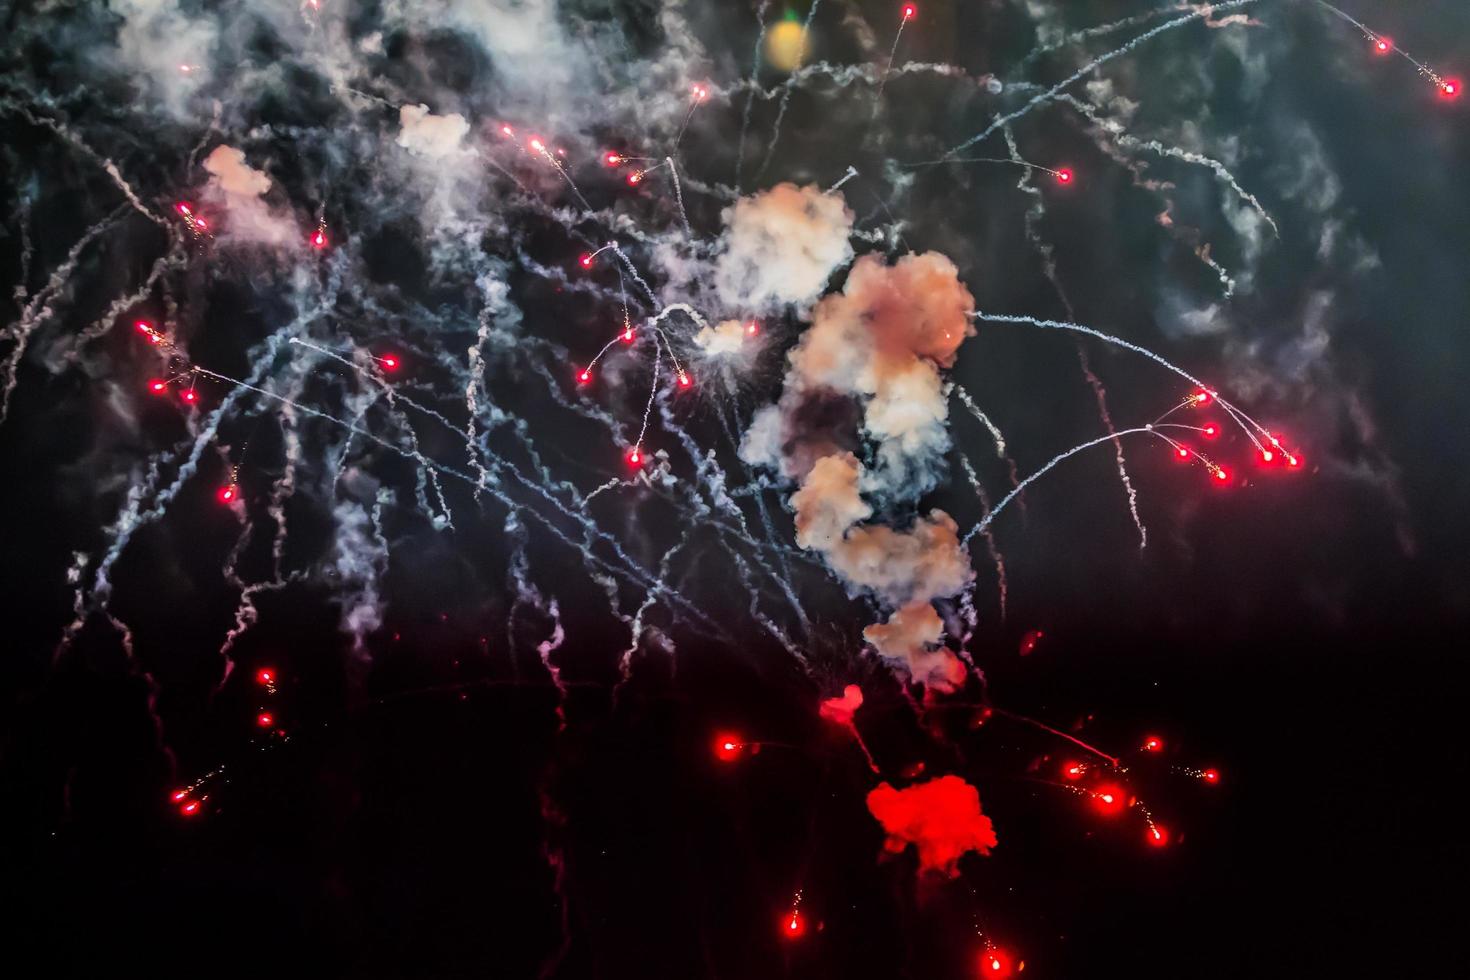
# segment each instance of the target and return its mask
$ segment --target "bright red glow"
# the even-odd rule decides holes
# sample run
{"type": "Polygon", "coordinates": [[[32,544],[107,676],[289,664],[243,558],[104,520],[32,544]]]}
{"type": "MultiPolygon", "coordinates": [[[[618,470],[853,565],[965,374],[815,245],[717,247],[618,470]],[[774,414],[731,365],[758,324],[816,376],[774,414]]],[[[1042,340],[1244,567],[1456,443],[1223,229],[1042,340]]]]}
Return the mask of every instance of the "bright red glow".
{"type": "Polygon", "coordinates": [[[198,801],[191,801],[180,807],[180,812],[187,816],[191,816],[197,813],[200,809],[200,805],[198,801]]]}
{"type": "Polygon", "coordinates": [[[184,789],[180,789],[174,791],[171,795],[171,799],[175,802],[182,802],[188,795],[188,790],[184,789]]]}
{"type": "Polygon", "coordinates": [[[208,226],[205,220],[201,218],[196,218],[194,224],[197,229],[204,229],[208,226]]]}
{"type": "Polygon", "coordinates": [[[691,379],[685,372],[680,372],[678,376],[679,384],[682,387],[689,387],[692,383],[691,379]]]}
{"type": "Polygon", "coordinates": [[[176,209],[181,215],[188,216],[192,213],[190,208],[185,202],[178,202],[176,205],[176,209]]]}
{"type": "Polygon", "coordinates": [[[759,330],[757,322],[752,320],[747,323],[745,331],[747,336],[753,336],[757,334],[759,330]]]}
{"type": "Polygon", "coordinates": [[[1288,454],[1286,457],[1287,465],[1292,468],[1299,467],[1301,462],[1298,456],[1288,454]]]}
{"type": "Polygon", "coordinates": [[[1146,737],[1142,745],[1142,750],[1150,752],[1157,752],[1162,751],[1164,744],[1162,739],[1157,736],[1150,735],[1146,737]]]}
{"type": "Polygon", "coordinates": [[[1216,482],[1222,484],[1228,482],[1230,478],[1228,471],[1221,467],[1216,467],[1214,471],[1214,475],[1216,482]]]}
{"type": "Polygon", "coordinates": [[[1175,446],[1174,457],[1178,460],[1186,460],[1190,458],[1191,452],[1188,447],[1181,445],[1175,446]]]}
{"type": "Polygon", "coordinates": [[[387,355],[380,358],[380,362],[384,368],[390,371],[396,370],[400,366],[400,362],[394,355],[387,355]]]}
{"type": "Polygon", "coordinates": [[[585,384],[591,380],[591,374],[590,369],[585,369],[578,373],[578,378],[580,382],[585,384]]]}
{"type": "Polygon", "coordinates": [[[1388,54],[1392,49],[1392,40],[1383,36],[1378,36],[1374,42],[1374,50],[1379,54],[1388,54]]]}
{"type": "Polygon", "coordinates": [[[1441,97],[1448,99],[1452,99],[1458,97],[1463,87],[1462,83],[1456,79],[1450,79],[1442,82],[1440,87],[1441,97]]]}
{"type": "Polygon", "coordinates": [[[1205,438],[1212,439],[1217,438],[1220,433],[1219,426],[1213,423],[1209,423],[1202,427],[1202,433],[1205,438]]]}
{"type": "Polygon", "coordinates": [[[197,400],[197,393],[192,387],[181,392],[181,397],[185,402],[192,403],[197,400]]]}
{"type": "Polygon", "coordinates": [[[1275,461],[1276,455],[1272,449],[1263,449],[1260,454],[1261,462],[1264,464],[1270,464],[1275,461]]]}
{"type": "Polygon", "coordinates": [[[695,85],[692,89],[692,94],[695,100],[701,102],[707,98],[708,92],[702,85],[695,85]]]}
{"type": "Polygon", "coordinates": [[[506,137],[514,137],[514,132],[511,126],[507,125],[501,125],[500,130],[501,134],[506,137]]]}
{"type": "Polygon", "coordinates": [[[220,502],[228,504],[236,498],[238,491],[236,485],[232,484],[220,488],[217,492],[217,497],[220,502]]]}
{"type": "Polygon", "coordinates": [[[1070,781],[1075,781],[1081,779],[1085,774],[1086,770],[1082,763],[1074,760],[1067,760],[1062,763],[1062,773],[1063,777],[1070,781]]]}
{"type": "Polygon", "coordinates": [[[641,465],[643,458],[639,449],[636,447],[628,452],[627,459],[630,465],[637,466],[641,465]]]}
{"type": "Polygon", "coordinates": [[[905,21],[913,18],[917,12],[916,6],[912,4],[905,4],[902,9],[902,16],[905,21]]]}
{"type": "Polygon", "coordinates": [[[1120,811],[1124,804],[1124,791],[1118,787],[1113,785],[1105,785],[1098,788],[1092,797],[1095,808],[1103,814],[1112,815],[1120,811]]]}
{"type": "Polygon", "coordinates": [[[1214,768],[1205,770],[1200,773],[1200,778],[1209,783],[1214,784],[1218,784],[1220,780],[1220,774],[1214,768]]]}
{"type": "Polygon", "coordinates": [[[590,268],[593,263],[593,255],[590,253],[583,253],[578,260],[583,268],[590,268]]]}
{"type": "Polygon", "coordinates": [[[274,671],[269,668],[263,668],[257,671],[256,678],[257,682],[263,685],[269,685],[273,683],[276,677],[274,671]]]}
{"type": "Polygon", "coordinates": [[[1040,630],[1032,630],[1024,634],[1020,643],[1019,650],[1019,655],[1023,656],[1027,656],[1034,652],[1038,647],[1040,642],[1045,636],[1044,632],[1040,630]]]}
{"type": "Polygon", "coordinates": [[[259,728],[269,728],[275,723],[275,719],[270,713],[262,712],[256,716],[256,723],[259,728]]]}
{"type": "Polygon", "coordinates": [[[151,392],[155,394],[159,394],[164,393],[167,389],[167,382],[161,379],[151,379],[148,383],[148,387],[151,392]]]}
{"type": "Polygon", "coordinates": [[[1070,169],[1063,168],[1057,171],[1055,175],[1058,182],[1064,184],[1070,184],[1074,178],[1074,172],[1070,169]]]}
{"type": "Polygon", "coordinates": [[[788,917],[784,918],[782,932],[787,939],[794,940],[803,936],[806,931],[806,924],[804,919],[797,910],[793,910],[788,917]]]}
{"type": "Polygon", "coordinates": [[[327,244],[327,239],[323,231],[319,230],[312,235],[311,243],[314,248],[321,249],[325,248],[327,244]]]}
{"type": "Polygon", "coordinates": [[[605,165],[610,167],[619,165],[623,160],[622,156],[614,152],[606,152],[603,158],[605,165]]]}
{"type": "Polygon", "coordinates": [[[1161,848],[1167,846],[1169,839],[1168,830],[1161,825],[1154,823],[1149,826],[1145,835],[1147,843],[1151,846],[1161,848]]]}
{"type": "Polygon", "coordinates": [[[1010,955],[1003,949],[996,947],[991,947],[983,952],[980,960],[981,972],[981,978],[1007,978],[1013,975],[1014,966],[1010,955]]]}
{"type": "Polygon", "coordinates": [[[135,324],[135,328],[146,335],[151,335],[153,332],[151,325],[145,321],[137,321],[135,324]]]}
{"type": "Polygon", "coordinates": [[[631,327],[625,329],[620,338],[626,343],[631,343],[634,338],[634,333],[631,327]]]}
{"type": "Polygon", "coordinates": [[[635,171],[630,173],[627,178],[628,183],[635,186],[640,183],[643,177],[643,171],[635,171]]]}
{"type": "Polygon", "coordinates": [[[539,152],[544,152],[545,149],[544,144],[539,137],[532,136],[528,144],[535,150],[539,152]]]}
{"type": "Polygon", "coordinates": [[[722,733],[717,735],[714,744],[716,757],[721,761],[730,762],[740,757],[743,748],[743,744],[738,736],[731,733],[722,733]]]}
{"type": "Polygon", "coordinates": [[[1213,399],[1213,393],[1202,390],[1197,392],[1193,396],[1193,402],[1198,408],[1209,404],[1213,399]]]}

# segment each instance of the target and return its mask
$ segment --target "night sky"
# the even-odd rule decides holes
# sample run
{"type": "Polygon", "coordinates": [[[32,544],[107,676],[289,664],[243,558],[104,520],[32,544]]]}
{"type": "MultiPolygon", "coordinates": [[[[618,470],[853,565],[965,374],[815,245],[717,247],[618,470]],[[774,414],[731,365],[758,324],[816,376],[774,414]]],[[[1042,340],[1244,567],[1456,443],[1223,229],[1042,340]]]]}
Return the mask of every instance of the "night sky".
{"type": "Polygon", "coordinates": [[[1470,435],[1460,397],[1470,374],[1470,142],[1459,78],[1470,75],[1470,9],[1458,0],[1261,0],[1194,8],[1127,0],[926,0],[915,7],[865,0],[510,0],[0,3],[0,474],[1,877],[7,974],[558,978],[1444,977],[1462,926],[1465,659],[1470,613],[1470,435]],[[869,793],[934,786],[973,786],[998,842],[935,868],[885,833],[869,793]],[[1069,448],[1152,422],[1177,406],[1184,463],[1155,431],[1107,442],[1069,458],[996,511],[1013,487],[1069,448]],[[984,315],[1081,324],[1157,353],[1260,423],[1242,424],[1161,363],[1103,339],[984,315]],[[863,693],[852,728],[819,709],[850,685],[863,693]],[[922,612],[936,632],[905,644],[891,638],[922,612]],[[801,65],[782,66],[778,41],[800,40],[810,10],[801,65]],[[1265,430],[1299,466],[1259,458],[1265,430]],[[1095,795],[1116,786],[1129,802],[1110,816],[1095,795]]]}

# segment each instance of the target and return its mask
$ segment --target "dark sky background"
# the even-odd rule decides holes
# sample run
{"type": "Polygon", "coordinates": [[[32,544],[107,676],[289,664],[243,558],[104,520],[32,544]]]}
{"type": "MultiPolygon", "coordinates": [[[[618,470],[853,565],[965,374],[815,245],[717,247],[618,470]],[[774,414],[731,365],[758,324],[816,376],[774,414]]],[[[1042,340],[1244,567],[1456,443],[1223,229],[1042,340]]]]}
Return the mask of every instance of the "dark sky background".
{"type": "MultiPolygon", "coordinates": [[[[1109,448],[1064,463],[994,525],[1010,578],[1004,619],[982,540],[973,543],[979,625],[966,650],[983,676],[918,716],[895,675],[860,640],[875,607],[849,598],[816,559],[799,563],[795,582],[815,632],[804,669],[754,622],[724,542],[670,492],[633,486],[590,504],[587,515],[649,569],[690,525],[697,526],[672,580],[724,637],[658,604],[624,683],[618,668],[630,638],[573,547],[448,481],[457,529],[437,531],[414,505],[414,466],[358,442],[338,487],[340,432],[304,424],[300,489],[287,505],[289,585],[264,594],[227,680],[219,651],[240,594],[221,573],[243,527],[213,496],[235,462],[251,522],[239,567],[248,582],[268,579],[273,525],[265,506],[287,452],[277,405],[243,399],[225,412],[195,475],[120,555],[106,611],[131,632],[130,653],[83,576],[81,629],[66,569],[83,552],[93,571],[148,460],[196,439],[177,403],[143,391],[158,369],[129,324],[171,321],[194,361],[241,378],[267,336],[321,301],[314,343],[403,353],[403,388],[464,424],[465,348],[474,343],[482,273],[506,282],[522,338],[487,351],[486,389],[525,429],[552,474],[586,492],[626,470],[608,428],[576,410],[568,365],[603,344],[617,307],[563,283],[605,226],[555,217],[531,199],[575,205],[560,180],[496,149],[498,123],[554,128],[586,197],[653,236],[678,232],[666,190],[631,191],[591,160],[605,146],[665,146],[681,120],[687,79],[729,90],[748,74],[758,23],[752,3],[685,3],[682,40],[652,2],[563,3],[549,17],[564,45],[511,57],[526,12],[487,3],[428,6],[405,23],[384,3],[312,15],[288,3],[247,11],[166,2],[157,32],[213,23],[198,88],[158,74],[180,57],[166,44],[127,57],[115,13],[20,3],[0,8],[1,278],[26,292],[4,302],[7,358],[26,304],[87,230],[123,203],[96,157],[111,158],[169,230],[125,210],[81,256],[28,347],[0,434],[0,593],[5,635],[0,754],[5,954],[13,970],[334,976],[959,978],[977,976],[978,928],[1026,961],[1025,977],[1438,976],[1459,932],[1467,857],[1457,790],[1470,768],[1460,722],[1469,675],[1461,649],[1470,619],[1470,437],[1461,397],[1470,369],[1470,206],[1466,109],[1312,3],[1261,0],[1254,25],[1188,26],[1154,40],[1067,90],[1080,98],[1133,100],[1127,132],[1222,158],[1282,227],[1256,254],[1228,217],[1239,201],[1206,170],[1126,147],[1117,151],[1167,190],[1144,188],[1071,108],[1047,104],[1015,123],[1022,156],[1079,174],[1068,189],[1041,178],[1046,238],[1077,320],[1148,346],[1213,384],[1301,448],[1303,472],[1261,471],[1238,435],[1214,447],[1237,479],[1220,489],[1149,441],[1125,445],[1150,544],[1141,552],[1109,448]],[[889,783],[954,772],[977,786],[1001,846],[963,859],[957,879],[918,875],[912,853],[890,858],[863,799],[879,779],[816,704],[853,682],[866,691],[858,725],[889,783]],[[334,246],[326,257],[188,240],[169,208],[206,195],[197,149],[237,145],[276,182],[270,200],[309,232],[322,205],[334,246]],[[477,257],[438,269],[427,177],[400,162],[397,105],[418,103],[471,120],[470,140],[531,188],[484,167],[457,193],[477,257]],[[1125,756],[1149,732],[1167,739],[1166,759],[1134,761],[1128,781],[1178,837],[1168,849],[1145,848],[1137,819],[1099,820],[1083,802],[1042,782],[1070,747],[979,704],[1036,718],[1125,756]],[[341,627],[337,502],[390,486],[379,626],[358,653],[341,627]],[[536,651],[553,627],[547,603],[516,601],[517,560],[541,597],[559,600],[563,704],[536,651]],[[566,50],[592,51],[571,98],[524,83],[566,50]],[[72,344],[167,253],[182,258],[107,331],[72,344]],[[770,744],[732,766],[713,758],[713,733],[729,729],[770,744]],[[183,818],[167,794],[209,773],[204,812],[183,818]],[[1197,240],[1242,284],[1230,299],[1192,250],[1197,240]],[[350,85],[387,101],[349,103],[328,81],[346,51],[350,85]],[[779,932],[799,888],[809,933],[790,943],[779,932]],[[1219,768],[1219,787],[1170,772],[1169,766],[1219,768]],[[286,735],[260,734],[253,717],[266,706],[286,735]],[[274,697],[253,681],[262,666],[280,674],[274,697]],[[1045,631],[1036,653],[1018,656],[1022,636],[1045,631]]],[[[961,65],[967,77],[891,77],[874,126],[871,85],[818,78],[795,90],[770,170],[744,192],[784,180],[829,186],[855,165],[844,195],[866,230],[902,219],[902,246],[948,254],[982,311],[1067,317],[1024,233],[1028,197],[1013,167],[935,167],[900,182],[899,164],[934,159],[1031,93],[987,94],[983,77],[1052,84],[1147,25],[1024,61],[1039,38],[1148,11],[1144,2],[928,2],[904,32],[898,59],[961,65]]],[[[1102,430],[1073,336],[982,322],[951,373],[1000,425],[1022,475],[1102,430]]],[[[802,322],[792,313],[763,320],[766,347],[736,385],[709,379],[673,413],[743,483],[724,422],[772,401],[802,322]]],[[[1343,7],[1445,73],[1470,72],[1470,11],[1457,1],[1355,2],[1343,7]]],[[[882,65],[899,4],[826,2],[814,20],[812,61],[882,65]]],[[[1149,421],[1189,392],[1155,363],[1088,341],[1119,429],[1149,421]]],[[[707,186],[731,181],[743,93],[701,107],[681,144],[681,170],[707,186]]],[[[353,377],[330,362],[296,370],[282,356],[264,377],[325,412],[353,412],[353,377]]],[[[635,431],[649,378],[630,357],[589,400],[635,431]]],[[[983,428],[952,401],[950,433],[998,499],[1008,478],[983,428]]],[[[968,529],[984,512],[961,475],[925,497],[968,529]]],[[[415,418],[425,455],[467,472],[463,441],[415,418]]],[[[531,478],[511,494],[532,509],[533,460],[504,427],[486,445],[531,478]]],[[[713,243],[725,200],[686,186],[692,226],[713,243]]],[[[762,157],[778,108],[756,100],[746,159],[762,157]]],[[[648,446],[669,450],[686,485],[694,469],[657,410],[648,446]]],[[[651,245],[626,245],[650,277],[669,273],[651,245]]],[[[782,540],[793,533],[783,490],[766,494],[782,540]]],[[[362,425],[399,433],[380,403],[362,425]]],[[[209,413],[228,390],[200,386],[209,413]]]]}

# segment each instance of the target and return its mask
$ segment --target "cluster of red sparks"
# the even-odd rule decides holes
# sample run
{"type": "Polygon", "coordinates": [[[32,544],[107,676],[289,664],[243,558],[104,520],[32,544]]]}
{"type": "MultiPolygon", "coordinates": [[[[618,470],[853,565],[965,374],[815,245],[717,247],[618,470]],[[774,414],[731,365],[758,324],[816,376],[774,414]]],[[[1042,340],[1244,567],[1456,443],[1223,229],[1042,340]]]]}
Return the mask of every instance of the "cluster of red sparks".
{"type": "MultiPolygon", "coordinates": [[[[209,784],[223,771],[221,767],[195,780],[188,786],[177,788],[169,793],[169,801],[182,817],[189,818],[197,816],[204,812],[204,807],[210,797],[209,784]]],[[[277,737],[283,738],[287,732],[279,725],[277,715],[265,707],[260,707],[254,716],[253,723],[256,728],[277,737]]],[[[255,672],[254,679],[265,699],[278,695],[278,673],[273,667],[261,667],[255,672]]]]}

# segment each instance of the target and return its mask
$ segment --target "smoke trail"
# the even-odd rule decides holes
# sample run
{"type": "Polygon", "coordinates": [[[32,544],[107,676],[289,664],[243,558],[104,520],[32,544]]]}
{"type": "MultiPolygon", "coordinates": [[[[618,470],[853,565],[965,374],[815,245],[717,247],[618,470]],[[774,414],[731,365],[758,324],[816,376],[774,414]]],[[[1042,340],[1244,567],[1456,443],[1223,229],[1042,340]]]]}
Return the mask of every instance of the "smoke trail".
{"type": "MultiPolygon", "coordinates": [[[[756,176],[758,181],[770,165],[779,141],[782,124],[795,86],[796,74],[787,80],[783,88],[776,118],[764,158],[756,176]]],[[[809,36],[810,29],[815,16],[821,4],[821,0],[813,0],[802,28],[804,36],[809,36]]]]}
{"type": "Polygon", "coordinates": [[[951,158],[966,149],[980,142],[1004,126],[1027,114],[1033,109],[1053,99],[1063,90],[1104,64],[1130,52],[1143,43],[1161,34],[1189,23],[1209,17],[1216,11],[1234,9],[1254,4],[1258,0],[1227,0],[1227,2],[1210,4],[1194,8],[1191,13],[1167,22],[1140,35],[1120,48],[1098,57],[1060,82],[1034,97],[1018,109],[994,120],[982,132],[948,150],[942,158],[951,158]]]}

